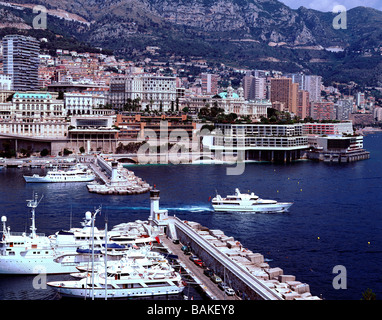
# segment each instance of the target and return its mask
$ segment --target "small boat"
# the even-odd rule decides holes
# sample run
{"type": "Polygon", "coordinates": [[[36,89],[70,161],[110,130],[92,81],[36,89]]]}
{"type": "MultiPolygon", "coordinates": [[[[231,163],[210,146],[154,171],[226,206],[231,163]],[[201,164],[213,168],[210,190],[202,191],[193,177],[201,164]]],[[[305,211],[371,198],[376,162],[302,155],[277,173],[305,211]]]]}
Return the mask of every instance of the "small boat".
{"type": "Polygon", "coordinates": [[[212,200],[212,205],[215,211],[220,212],[285,212],[292,206],[293,202],[278,202],[275,200],[265,200],[260,198],[252,192],[251,194],[242,194],[237,187],[235,190],[235,195],[229,195],[224,198],[217,194],[212,200]]]}
{"type": "Polygon", "coordinates": [[[49,171],[45,176],[41,176],[37,174],[30,176],[23,176],[26,182],[41,183],[47,183],[70,182],[89,182],[94,180],[95,176],[92,172],[87,166],[81,165],[77,165],[70,169],[66,171],[62,170],[57,170],[57,169],[49,171]]]}

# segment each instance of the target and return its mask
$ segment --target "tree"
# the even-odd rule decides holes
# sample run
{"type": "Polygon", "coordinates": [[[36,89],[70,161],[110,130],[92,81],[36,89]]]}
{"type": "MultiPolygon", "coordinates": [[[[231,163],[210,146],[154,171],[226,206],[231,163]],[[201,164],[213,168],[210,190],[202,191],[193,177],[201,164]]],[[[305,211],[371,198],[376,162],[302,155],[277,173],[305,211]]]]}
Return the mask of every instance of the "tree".
{"type": "Polygon", "coordinates": [[[82,145],[79,149],[80,153],[85,153],[85,149],[82,145]]]}
{"type": "Polygon", "coordinates": [[[42,157],[46,157],[45,156],[49,155],[49,150],[45,148],[40,152],[40,156],[42,157]]]}
{"type": "Polygon", "coordinates": [[[373,290],[369,288],[363,293],[362,294],[362,299],[360,300],[376,300],[376,294],[372,291],[373,290]]]}
{"type": "Polygon", "coordinates": [[[64,156],[67,156],[73,153],[73,151],[71,151],[65,148],[64,151],[64,156]]]}

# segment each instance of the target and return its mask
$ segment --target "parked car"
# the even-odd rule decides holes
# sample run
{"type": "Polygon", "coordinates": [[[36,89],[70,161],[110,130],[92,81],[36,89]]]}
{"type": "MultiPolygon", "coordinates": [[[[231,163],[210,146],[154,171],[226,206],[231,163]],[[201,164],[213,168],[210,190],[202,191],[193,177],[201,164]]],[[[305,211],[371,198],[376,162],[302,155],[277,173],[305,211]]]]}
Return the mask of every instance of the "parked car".
{"type": "Polygon", "coordinates": [[[203,273],[207,276],[209,277],[213,276],[214,272],[211,270],[207,268],[206,268],[203,273]]]}
{"type": "Polygon", "coordinates": [[[189,260],[193,261],[196,260],[200,260],[197,256],[193,255],[189,257],[189,260]]]}
{"type": "Polygon", "coordinates": [[[204,262],[203,261],[199,259],[197,259],[193,260],[194,263],[200,267],[204,267],[204,262]]]}
{"type": "Polygon", "coordinates": [[[235,294],[235,291],[231,288],[227,286],[224,290],[227,295],[231,296],[235,294]]]}
{"type": "Polygon", "coordinates": [[[219,284],[218,282],[218,287],[222,290],[223,290],[227,287],[229,286],[224,282],[220,282],[219,284]]]}
{"type": "Polygon", "coordinates": [[[218,283],[222,282],[222,279],[218,276],[215,274],[211,277],[211,279],[214,283],[218,283]]]}
{"type": "Polygon", "coordinates": [[[185,245],[181,247],[181,249],[185,255],[190,255],[191,253],[190,247],[185,245]]]}

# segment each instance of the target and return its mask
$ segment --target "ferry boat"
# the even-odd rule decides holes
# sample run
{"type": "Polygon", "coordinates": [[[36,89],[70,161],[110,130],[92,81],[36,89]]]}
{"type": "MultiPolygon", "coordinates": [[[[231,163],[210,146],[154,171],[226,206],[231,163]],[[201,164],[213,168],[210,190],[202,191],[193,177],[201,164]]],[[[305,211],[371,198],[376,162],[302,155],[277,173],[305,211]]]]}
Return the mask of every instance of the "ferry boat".
{"type": "Polygon", "coordinates": [[[95,176],[90,169],[86,166],[81,165],[77,165],[67,171],[54,169],[47,172],[46,176],[41,176],[37,174],[30,176],[23,176],[27,183],[33,182],[31,183],[45,183],[80,182],[90,182],[95,180],[95,176]]]}
{"type": "Polygon", "coordinates": [[[215,211],[220,212],[285,212],[292,206],[293,202],[278,202],[275,200],[265,200],[260,198],[252,192],[251,194],[242,194],[237,187],[235,190],[235,195],[229,195],[224,198],[217,194],[212,200],[212,205],[215,211]]]}
{"type": "Polygon", "coordinates": [[[93,273],[89,273],[84,277],[79,280],[61,281],[48,282],[47,285],[55,289],[62,296],[77,298],[92,298],[96,299],[115,298],[126,298],[148,296],[161,295],[178,294],[182,292],[184,287],[180,274],[174,271],[172,267],[168,265],[156,266],[149,268],[137,265],[126,264],[122,267],[114,268],[106,268],[106,272],[96,272],[96,268],[93,273]]]}

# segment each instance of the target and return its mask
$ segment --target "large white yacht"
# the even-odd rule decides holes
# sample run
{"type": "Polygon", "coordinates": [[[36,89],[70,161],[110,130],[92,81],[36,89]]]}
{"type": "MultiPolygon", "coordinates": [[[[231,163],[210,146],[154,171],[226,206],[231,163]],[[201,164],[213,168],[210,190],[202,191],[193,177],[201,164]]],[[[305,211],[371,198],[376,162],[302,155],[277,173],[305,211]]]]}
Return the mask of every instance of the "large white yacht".
{"type": "Polygon", "coordinates": [[[97,299],[114,298],[127,298],[145,296],[177,294],[182,293],[184,286],[180,274],[176,272],[168,263],[159,264],[152,267],[145,267],[139,264],[128,263],[121,266],[114,265],[103,269],[100,265],[93,273],[89,273],[85,276],[81,275],[79,280],[47,282],[47,284],[63,296],[82,298],[93,298],[97,299]]]}
{"type": "Polygon", "coordinates": [[[89,182],[94,180],[95,176],[92,172],[87,166],[81,165],[77,165],[70,169],[66,171],[64,170],[60,170],[56,169],[48,171],[45,176],[41,176],[37,174],[33,174],[32,176],[23,176],[26,182],[41,183],[77,182],[89,182]]]}
{"type": "Polygon", "coordinates": [[[156,240],[148,236],[140,237],[135,233],[137,242],[134,242],[134,238],[129,236],[126,230],[108,231],[106,240],[105,237],[105,231],[97,229],[94,225],[95,218],[100,209],[96,209],[94,213],[86,212],[84,221],[81,228],[71,228],[67,231],[63,230],[56,232],[54,235],[46,236],[40,233],[36,233],[35,218],[35,210],[40,202],[36,193],[32,200],[28,200],[27,205],[31,210],[31,222],[30,233],[22,232],[11,232],[9,227],[6,226],[7,219],[4,215],[1,219],[3,226],[2,236],[0,242],[0,274],[51,274],[72,273],[77,271],[76,267],[84,263],[89,261],[89,249],[93,246],[97,261],[104,261],[105,247],[105,241],[107,244],[108,260],[115,260],[120,259],[123,255],[123,249],[127,250],[127,246],[135,246],[139,243],[146,244],[156,240]],[[111,239],[116,238],[123,241],[116,242],[111,239]]]}
{"type": "Polygon", "coordinates": [[[286,211],[290,208],[293,203],[291,202],[278,202],[275,200],[265,200],[260,198],[252,192],[251,194],[242,194],[237,187],[235,190],[235,195],[229,195],[224,198],[217,194],[212,200],[212,205],[215,211],[222,212],[282,212],[286,211]]]}
{"type": "Polygon", "coordinates": [[[51,240],[43,234],[36,233],[35,218],[35,209],[39,203],[37,195],[34,195],[32,200],[28,200],[27,206],[31,208],[32,216],[32,223],[30,229],[31,233],[21,232],[11,232],[9,227],[6,226],[7,219],[4,215],[1,219],[3,227],[2,237],[0,243],[0,274],[39,274],[44,273],[48,274],[55,273],[68,273],[76,269],[72,266],[62,266],[52,261],[57,254],[56,250],[52,245],[51,240]]]}

